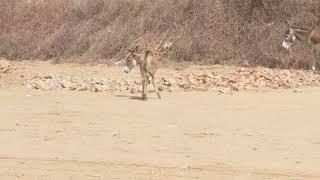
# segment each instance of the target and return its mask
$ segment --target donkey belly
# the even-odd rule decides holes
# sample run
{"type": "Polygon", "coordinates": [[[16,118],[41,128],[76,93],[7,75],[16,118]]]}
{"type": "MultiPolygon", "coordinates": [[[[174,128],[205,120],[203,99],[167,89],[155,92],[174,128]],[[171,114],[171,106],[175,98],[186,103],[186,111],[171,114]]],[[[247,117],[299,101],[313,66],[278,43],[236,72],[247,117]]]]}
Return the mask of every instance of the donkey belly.
{"type": "Polygon", "coordinates": [[[316,44],[313,44],[312,47],[318,51],[320,50],[320,43],[316,44]]]}

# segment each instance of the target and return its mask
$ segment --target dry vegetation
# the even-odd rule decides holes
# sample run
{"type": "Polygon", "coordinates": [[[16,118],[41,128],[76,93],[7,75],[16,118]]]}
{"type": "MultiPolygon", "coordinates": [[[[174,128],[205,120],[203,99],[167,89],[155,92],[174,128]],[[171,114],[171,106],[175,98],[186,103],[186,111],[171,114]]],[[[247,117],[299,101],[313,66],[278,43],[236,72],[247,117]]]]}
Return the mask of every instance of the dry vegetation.
{"type": "Polygon", "coordinates": [[[69,58],[78,60],[83,59],[94,61],[101,59],[107,63],[112,58],[122,53],[124,49],[141,36],[145,42],[149,40],[157,44],[165,35],[175,43],[169,53],[165,54],[164,58],[173,61],[191,61],[195,63],[214,64],[238,64],[261,65],[269,67],[288,67],[307,68],[307,60],[310,56],[309,51],[304,45],[295,45],[292,55],[281,49],[280,45],[285,31],[288,27],[287,23],[306,28],[310,28],[315,24],[319,24],[320,12],[320,1],[316,0],[205,0],[201,1],[193,0],[160,0],[154,1],[142,0],[16,0],[0,0],[0,56],[10,59],[58,59],[62,61],[69,58]]]}

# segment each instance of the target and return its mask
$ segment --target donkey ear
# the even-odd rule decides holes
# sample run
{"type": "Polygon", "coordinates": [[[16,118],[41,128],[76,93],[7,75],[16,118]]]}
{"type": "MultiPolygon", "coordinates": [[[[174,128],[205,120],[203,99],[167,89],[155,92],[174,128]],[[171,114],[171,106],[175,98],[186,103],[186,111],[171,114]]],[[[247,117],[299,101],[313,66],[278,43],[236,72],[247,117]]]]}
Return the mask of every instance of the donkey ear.
{"type": "Polygon", "coordinates": [[[126,52],[130,53],[134,52],[134,48],[131,47],[127,49],[126,52]]]}
{"type": "Polygon", "coordinates": [[[139,47],[140,46],[136,45],[133,50],[134,52],[138,51],[139,47]]]}
{"type": "Polygon", "coordinates": [[[133,46],[135,47],[131,47],[126,50],[126,51],[131,53],[137,51],[138,50],[138,46],[133,46]]]}
{"type": "Polygon", "coordinates": [[[291,34],[295,33],[294,32],[293,28],[291,27],[290,26],[289,33],[291,34]]]}
{"type": "Polygon", "coordinates": [[[287,28],[290,28],[290,26],[287,20],[284,21],[284,22],[287,28]]]}
{"type": "Polygon", "coordinates": [[[122,59],[119,60],[114,63],[116,65],[123,64],[124,62],[124,60],[122,59]]]}
{"type": "Polygon", "coordinates": [[[292,24],[290,23],[286,20],[285,21],[286,26],[288,29],[292,29],[292,24]]]}

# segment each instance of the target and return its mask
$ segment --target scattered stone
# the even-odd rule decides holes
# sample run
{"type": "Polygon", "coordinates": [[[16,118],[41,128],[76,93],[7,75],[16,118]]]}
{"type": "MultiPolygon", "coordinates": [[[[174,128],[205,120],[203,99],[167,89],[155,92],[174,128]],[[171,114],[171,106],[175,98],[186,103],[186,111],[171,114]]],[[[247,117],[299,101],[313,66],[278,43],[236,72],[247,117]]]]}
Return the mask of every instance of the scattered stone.
{"type": "Polygon", "coordinates": [[[231,86],[231,89],[234,91],[240,91],[239,87],[235,86],[231,86]]]}
{"type": "Polygon", "coordinates": [[[293,89],[293,92],[296,93],[302,93],[304,91],[301,89],[293,89]]]}
{"type": "Polygon", "coordinates": [[[137,94],[138,93],[138,89],[134,87],[130,89],[130,93],[133,94],[137,94]]]}
{"type": "Polygon", "coordinates": [[[176,84],[176,80],[172,78],[167,78],[163,77],[162,79],[164,84],[167,86],[174,86],[172,85],[176,84]]]}
{"type": "Polygon", "coordinates": [[[10,69],[10,62],[6,60],[2,59],[0,59],[0,73],[7,73],[10,69]]]}
{"type": "Polygon", "coordinates": [[[90,89],[91,92],[99,92],[99,90],[96,86],[92,86],[90,89]]]}
{"type": "Polygon", "coordinates": [[[100,84],[95,86],[98,92],[104,92],[105,90],[103,85],[100,84]]]}
{"type": "Polygon", "coordinates": [[[69,87],[68,89],[73,91],[77,89],[77,88],[73,86],[74,87],[69,87]]]}
{"type": "Polygon", "coordinates": [[[224,89],[219,89],[218,93],[219,92],[221,94],[226,94],[228,92],[224,89]]]}
{"type": "MultiPolygon", "coordinates": [[[[208,71],[187,73],[183,72],[158,78],[157,81],[159,91],[204,91],[213,90],[221,94],[226,94],[246,90],[273,89],[292,89],[296,92],[300,92],[301,87],[320,86],[320,74],[315,74],[307,71],[297,70],[282,70],[262,68],[242,68],[235,68],[231,71],[225,72],[212,72],[208,71]]],[[[141,83],[140,79],[133,80],[119,79],[98,79],[94,78],[82,79],[78,77],[72,77],[60,75],[48,74],[38,74],[23,84],[33,89],[48,90],[54,90],[59,89],[85,91],[98,92],[117,92],[126,91],[130,93],[135,94],[142,91],[141,83]]]]}
{"type": "Polygon", "coordinates": [[[61,83],[61,87],[64,88],[69,88],[70,89],[71,88],[72,89],[74,85],[73,86],[72,82],[66,80],[62,80],[61,83]]]}
{"type": "Polygon", "coordinates": [[[207,87],[196,87],[191,89],[195,90],[193,91],[198,91],[205,92],[209,90],[207,87]]]}
{"type": "Polygon", "coordinates": [[[189,84],[181,84],[180,87],[184,89],[190,89],[191,87],[191,85],[189,84]]]}
{"type": "Polygon", "coordinates": [[[159,86],[157,87],[159,91],[164,91],[165,89],[165,87],[161,85],[157,85],[159,86]]]}
{"type": "Polygon", "coordinates": [[[85,91],[89,89],[85,86],[81,86],[81,87],[75,89],[78,91],[85,91]]]}

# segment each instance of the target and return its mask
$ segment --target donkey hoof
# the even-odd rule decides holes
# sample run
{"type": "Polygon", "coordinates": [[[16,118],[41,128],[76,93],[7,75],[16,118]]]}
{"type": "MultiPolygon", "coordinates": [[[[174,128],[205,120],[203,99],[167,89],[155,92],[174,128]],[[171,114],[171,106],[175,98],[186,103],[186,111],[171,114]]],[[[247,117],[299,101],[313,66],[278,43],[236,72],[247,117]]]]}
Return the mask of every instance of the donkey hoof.
{"type": "Polygon", "coordinates": [[[161,99],[163,98],[159,95],[161,94],[157,94],[159,99],[161,99]]]}
{"type": "Polygon", "coordinates": [[[147,96],[142,96],[142,100],[146,101],[147,100],[148,100],[147,96]]]}

